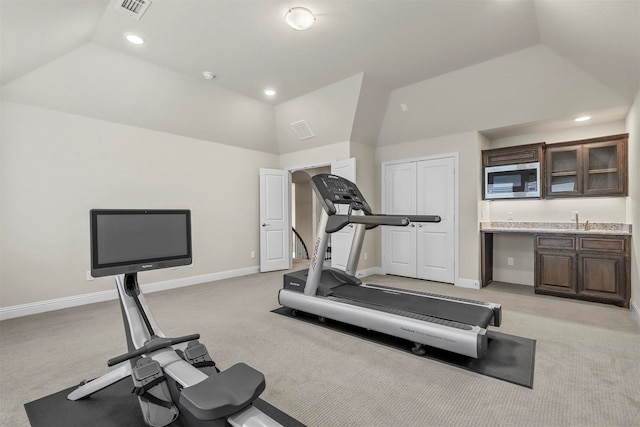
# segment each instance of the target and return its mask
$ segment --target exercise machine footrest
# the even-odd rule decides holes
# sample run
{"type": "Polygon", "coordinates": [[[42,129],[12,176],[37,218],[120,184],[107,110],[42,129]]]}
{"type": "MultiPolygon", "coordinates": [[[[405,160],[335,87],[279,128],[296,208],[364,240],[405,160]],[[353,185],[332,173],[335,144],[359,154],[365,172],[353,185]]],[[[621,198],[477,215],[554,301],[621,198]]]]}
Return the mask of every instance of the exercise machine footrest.
{"type": "Polygon", "coordinates": [[[264,374],[243,363],[238,363],[228,369],[216,374],[197,384],[183,389],[180,396],[180,404],[193,415],[200,420],[211,420],[226,417],[244,408],[253,402],[266,388],[264,374]]]}

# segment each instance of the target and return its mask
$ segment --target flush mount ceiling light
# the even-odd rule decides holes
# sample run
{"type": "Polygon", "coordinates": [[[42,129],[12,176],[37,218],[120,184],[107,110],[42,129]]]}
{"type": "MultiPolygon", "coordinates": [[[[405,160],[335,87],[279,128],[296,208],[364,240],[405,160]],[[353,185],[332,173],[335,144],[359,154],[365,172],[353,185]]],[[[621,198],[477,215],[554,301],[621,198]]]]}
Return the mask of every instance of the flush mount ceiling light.
{"type": "Polygon", "coordinates": [[[294,7],[289,9],[285,15],[285,20],[289,26],[296,30],[305,30],[311,27],[315,21],[315,17],[312,12],[308,9],[303,7],[294,7]]]}
{"type": "Polygon", "coordinates": [[[125,33],[125,38],[131,43],[137,45],[141,45],[145,43],[144,39],[140,36],[136,34],[131,33],[127,33],[126,35],[125,33]]]}
{"type": "Polygon", "coordinates": [[[264,92],[265,95],[270,96],[274,96],[276,93],[276,91],[272,89],[265,89],[264,92]]]}
{"type": "Polygon", "coordinates": [[[574,118],[575,123],[576,122],[582,122],[587,121],[591,119],[591,116],[581,116],[574,118]]]}

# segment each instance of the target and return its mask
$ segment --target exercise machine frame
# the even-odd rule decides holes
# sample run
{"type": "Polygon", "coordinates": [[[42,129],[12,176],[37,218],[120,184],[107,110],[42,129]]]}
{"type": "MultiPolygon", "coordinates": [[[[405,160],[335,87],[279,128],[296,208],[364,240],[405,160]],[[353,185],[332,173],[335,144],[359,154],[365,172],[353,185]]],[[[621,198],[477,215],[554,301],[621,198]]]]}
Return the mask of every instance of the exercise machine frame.
{"type": "Polygon", "coordinates": [[[312,176],[312,186],[323,207],[312,257],[308,271],[285,274],[283,287],[278,294],[279,303],[285,307],[368,329],[405,339],[414,343],[413,352],[424,355],[425,345],[480,359],[485,356],[488,344],[485,327],[393,308],[360,303],[333,296],[331,284],[324,283],[322,279],[330,279],[340,285],[356,286],[418,298],[427,298],[485,308],[491,311],[491,325],[499,326],[501,322],[501,306],[498,304],[368,284],[364,284],[355,276],[366,230],[382,225],[393,226],[406,226],[413,222],[440,222],[440,217],[436,215],[375,215],[355,184],[343,178],[328,174],[312,176]],[[323,261],[327,248],[330,234],[340,230],[348,224],[356,225],[345,271],[324,268],[323,261]],[[349,205],[347,215],[338,213],[337,204],[349,205]],[[328,192],[331,185],[334,192],[328,192]]]}
{"type": "Polygon", "coordinates": [[[264,376],[260,373],[247,365],[239,363],[216,375],[224,375],[227,371],[226,381],[222,381],[227,387],[237,380],[249,382],[236,391],[222,390],[220,385],[215,384],[215,376],[208,375],[182,358],[176,351],[185,351],[188,342],[193,342],[199,338],[199,333],[176,338],[167,338],[154,318],[138,285],[137,273],[117,275],[115,279],[122,313],[129,352],[109,360],[107,366],[117,366],[102,376],[88,382],[84,382],[66,397],[73,401],[85,398],[131,375],[137,361],[142,357],[149,357],[159,363],[169,383],[169,388],[174,387],[171,396],[178,395],[179,399],[172,399],[181,412],[187,411],[197,419],[209,421],[211,425],[226,426],[277,427],[282,425],[250,404],[264,389],[264,376]]]}

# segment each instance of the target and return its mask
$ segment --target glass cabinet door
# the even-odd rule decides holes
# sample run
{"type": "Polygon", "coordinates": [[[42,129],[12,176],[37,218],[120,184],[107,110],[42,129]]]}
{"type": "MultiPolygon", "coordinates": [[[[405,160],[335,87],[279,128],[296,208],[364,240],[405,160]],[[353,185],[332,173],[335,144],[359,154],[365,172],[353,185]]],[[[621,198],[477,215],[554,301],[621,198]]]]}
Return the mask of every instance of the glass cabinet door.
{"type": "Polygon", "coordinates": [[[580,153],[582,147],[561,147],[563,148],[547,149],[547,195],[563,195],[576,194],[582,192],[582,177],[580,173],[582,160],[580,153]]]}
{"type": "Polygon", "coordinates": [[[598,143],[584,146],[585,181],[584,193],[602,193],[617,192],[622,188],[621,179],[621,174],[618,168],[620,164],[619,157],[619,147],[617,143],[598,143]]]}
{"type": "Polygon", "coordinates": [[[628,134],[621,134],[587,140],[547,145],[545,157],[546,197],[579,197],[588,196],[599,197],[624,196],[628,194],[627,184],[628,178],[627,154],[628,134]]]}

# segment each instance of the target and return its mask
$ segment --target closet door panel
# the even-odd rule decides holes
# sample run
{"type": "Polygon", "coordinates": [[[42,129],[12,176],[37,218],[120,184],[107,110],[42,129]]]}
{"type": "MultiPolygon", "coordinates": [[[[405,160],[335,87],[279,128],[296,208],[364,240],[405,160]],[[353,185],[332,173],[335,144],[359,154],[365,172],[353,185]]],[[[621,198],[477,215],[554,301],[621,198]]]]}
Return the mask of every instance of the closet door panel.
{"type": "MultiPolygon", "coordinates": [[[[410,277],[416,277],[416,228],[414,223],[407,227],[392,227],[388,226],[382,227],[383,246],[384,250],[383,263],[383,269],[386,274],[392,274],[410,277]]],[[[385,167],[385,182],[384,213],[395,215],[410,215],[416,213],[416,162],[389,165],[385,167]]]]}
{"type": "Polygon", "coordinates": [[[453,158],[448,157],[438,159],[419,161],[417,165],[417,214],[432,215],[438,215],[442,218],[440,223],[419,223],[417,229],[417,278],[450,283],[454,283],[455,273],[454,262],[455,258],[454,237],[455,175],[453,158]]]}

